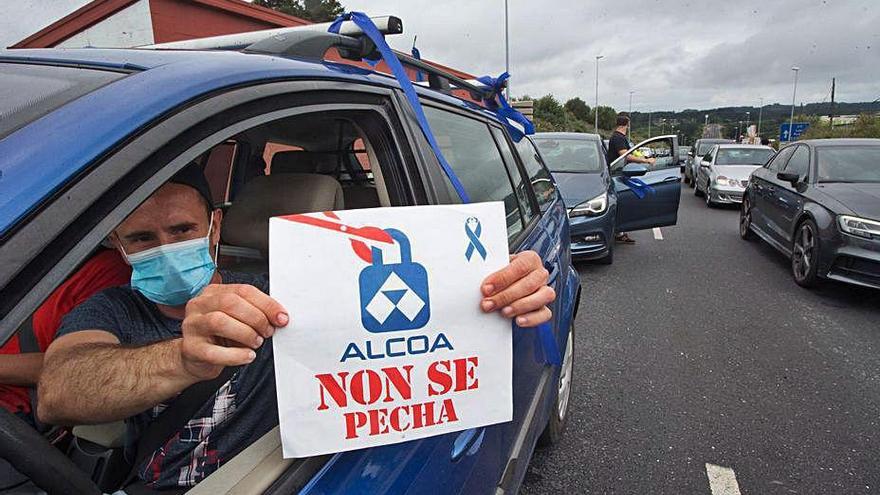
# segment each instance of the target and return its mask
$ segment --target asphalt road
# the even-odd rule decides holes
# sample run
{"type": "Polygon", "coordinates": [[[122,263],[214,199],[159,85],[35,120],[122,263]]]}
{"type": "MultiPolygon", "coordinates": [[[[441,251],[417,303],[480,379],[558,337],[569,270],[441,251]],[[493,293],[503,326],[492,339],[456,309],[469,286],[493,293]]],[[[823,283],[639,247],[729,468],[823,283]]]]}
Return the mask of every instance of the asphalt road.
{"type": "Polygon", "coordinates": [[[734,478],[742,494],[880,493],[880,292],[831,282],[813,292],[798,287],[790,277],[788,260],[764,243],[742,241],[737,234],[738,209],[710,209],[684,185],[677,226],[661,228],[662,241],[649,230],[631,234],[638,244],[617,247],[614,265],[578,264],[584,293],[576,328],[574,386],[568,427],[563,441],[552,449],[535,451],[521,494],[569,493],[712,494],[706,464],[724,467],[714,486],[716,493],[734,478]]]}

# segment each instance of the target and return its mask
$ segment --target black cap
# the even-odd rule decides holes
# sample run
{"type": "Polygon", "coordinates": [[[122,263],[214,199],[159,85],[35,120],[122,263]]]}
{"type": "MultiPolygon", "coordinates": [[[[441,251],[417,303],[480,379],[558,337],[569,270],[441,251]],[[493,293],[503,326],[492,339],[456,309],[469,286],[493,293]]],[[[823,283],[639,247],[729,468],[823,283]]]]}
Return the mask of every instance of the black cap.
{"type": "Polygon", "coordinates": [[[200,166],[195,163],[190,163],[174,175],[169,182],[188,186],[194,189],[207,201],[209,209],[213,209],[214,205],[210,188],[206,178],[200,166]]]}

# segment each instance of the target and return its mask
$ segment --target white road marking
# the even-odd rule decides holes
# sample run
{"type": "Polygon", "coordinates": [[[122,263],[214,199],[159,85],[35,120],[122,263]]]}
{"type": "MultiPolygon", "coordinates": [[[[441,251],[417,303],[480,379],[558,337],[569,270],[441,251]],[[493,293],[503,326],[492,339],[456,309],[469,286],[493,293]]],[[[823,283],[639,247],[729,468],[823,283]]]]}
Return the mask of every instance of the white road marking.
{"type": "Polygon", "coordinates": [[[654,228],[653,229],[653,234],[655,239],[658,240],[663,240],[663,236],[661,231],[660,228],[656,227],[654,228]]]}
{"type": "Polygon", "coordinates": [[[706,469],[712,495],[741,495],[734,471],[732,469],[707,463],[706,469]]]}

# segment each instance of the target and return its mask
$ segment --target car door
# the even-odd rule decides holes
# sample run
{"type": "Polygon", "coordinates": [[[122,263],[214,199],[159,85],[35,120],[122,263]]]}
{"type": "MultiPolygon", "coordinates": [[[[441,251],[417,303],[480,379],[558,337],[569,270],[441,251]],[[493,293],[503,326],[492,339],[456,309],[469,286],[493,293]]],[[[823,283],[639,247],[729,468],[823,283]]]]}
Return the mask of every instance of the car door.
{"type": "Polygon", "coordinates": [[[710,175],[710,169],[716,155],[717,145],[711,148],[704,156],[699,159],[695,165],[696,172],[695,187],[704,191],[708,190],[708,186],[710,175]]]}
{"type": "Polygon", "coordinates": [[[681,190],[681,177],[676,159],[677,153],[677,136],[668,135],[648,139],[633,147],[611,164],[610,169],[617,197],[617,206],[616,229],[620,232],[639,230],[676,224],[681,190]],[[641,165],[625,160],[641,147],[655,147],[661,146],[670,148],[669,156],[658,157],[653,166],[649,166],[643,175],[627,177],[625,168],[641,165]]]}
{"type": "Polygon", "coordinates": [[[775,194],[776,184],[775,177],[777,172],[784,168],[795,147],[786,147],[778,153],[763,167],[753,172],[750,185],[751,189],[750,197],[752,224],[769,237],[770,226],[768,218],[768,211],[770,207],[770,197],[775,194]]]}
{"type": "Polygon", "coordinates": [[[797,173],[798,179],[794,184],[780,179],[774,174],[771,178],[772,184],[767,199],[766,209],[768,232],[787,251],[790,247],[795,219],[803,204],[803,199],[801,195],[805,182],[809,180],[810,152],[809,147],[805,145],[796,145],[782,172],[797,173]]]}
{"type": "MultiPolygon", "coordinates": [[[[424,112],[443,154],[473,202],[503,201],[507,215],[509,244],[512,253],[528,249],[536,250],[551,267],[556,255],[537,205],[522,177],[505,135],[494,123],[451,107],[425,102],[424,112]]],[[[467,493],[482,493],[494,491],[503,474],[508,468],[508,461],[521,427],[529,424],[528,412],[531,399],[537,392],[544,366],[544,358],[538,343],[538,334],[532,329],[522,329],[513,325],[513,421],[446,435],[453,439],[448,452],[438,451],[440,458],[429,462],[432,467],[454,473],[456,481],[449,480],[446,490],[467,493]]],[[[437,201],[441,203],[455,203],[460,201],[449,180],[432,161],[429,154],[426,170],[436,185],[437,201]]]]}

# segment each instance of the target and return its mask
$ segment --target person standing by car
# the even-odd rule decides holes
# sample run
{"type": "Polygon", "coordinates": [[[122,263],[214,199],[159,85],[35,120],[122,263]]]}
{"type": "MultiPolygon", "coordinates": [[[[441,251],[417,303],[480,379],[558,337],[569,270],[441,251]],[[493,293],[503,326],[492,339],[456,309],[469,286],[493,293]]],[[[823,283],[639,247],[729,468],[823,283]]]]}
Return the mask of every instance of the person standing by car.
{"type": "MultiPolygon", "coordinates": [[[[107,422],[127,418],[127,456],[136,453],[136,440],[169,404],[192,385],[222,376],[225,367],[234,368],[212,396],[200,406],[192,418],[157,450],[137,454],[135,470],[142,481],[152,489],[176,489],[193,486],[278,424],[271,338],[277,328],[286,327],[291,318],[279,303],[268,295],[268,276],[217,270],[215,260],[224,212],[212,208],[211,192],[201,171],[189,166],[157,190],[111,233],[112,242],[133,268],[131,285],[105,290],[80,305],[65,318],[57,338],[48,349],[39,389],[38,416],[46,422],[68,424],[107,422]]],[[[550,320],[552,313],[548,306],[556,297],[540,257],[530,250],[512,256],[510,264],[482,281],[479,304],[484,312],[497,311],[522,327],[533,327],[550,320]]]]}
{"type": "MultiPolygon", "coordinates": [[[[617,116],[616,123],[616,127],[609,140],[607,151],[607,162],[609,166],[622,155],[625,155],[632,145],[628,138],[628,134],[630,123],[630,117],[622,113],[617,116]]],[[[633,153],[624,158],[627,162],[640,163],[651,165],[655,164],[655,159],[637,156],[633,153]]],[[[628,236],[627,232],[622,232],[615,235],[615,241],[628,244],[634,244],[635,240],[628,236]]]]}

